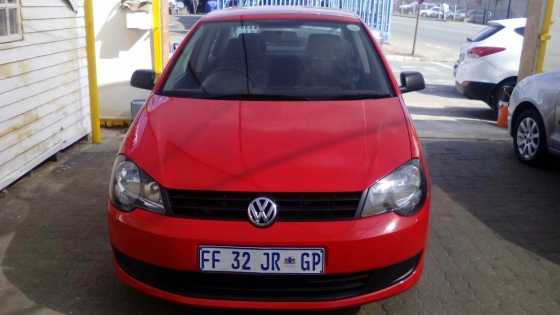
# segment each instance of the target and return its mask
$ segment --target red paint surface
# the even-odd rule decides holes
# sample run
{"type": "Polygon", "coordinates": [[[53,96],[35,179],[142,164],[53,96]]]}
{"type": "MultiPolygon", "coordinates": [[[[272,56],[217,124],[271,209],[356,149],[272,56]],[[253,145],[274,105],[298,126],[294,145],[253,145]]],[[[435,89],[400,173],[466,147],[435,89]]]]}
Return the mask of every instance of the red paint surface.
{"type": "MultiPolygon", "coordinates": [[[[382,58],[396,97],[379,100],[353,101],[231,101],[172,98],[152,95],[131,127],[121,151],[166,188],[199,190],[281,192],[361,192],[410,159],[419,158],[428,174],[421,146],[396,82],[386,60],[382,58]]],[[[368,218],[335,222],[279,222],[266,229],[256,228],[247,221],[212,221],[173,218],[138,209],[128,214],[108,205],[108,220],[112,245],[129,256],[159,266],[188,271],[198,271],[197,248],[201,245],[284,247],[321,247],[326,249],[326,274],[352,273],[389,266],[426,250],[431,192],[422,209],[411,218],[389,213],[368,218]]],[[[116,265],[118,277],[128,284],[146,293],[176,302],[208,307],[272,309],[334,309],[363,304],[388,297],[408,289],[418,281],[423,269],[424,259],[411,277],[389,288],[362,296],[342,300],[315,302],[263,302],[196,299],[172,294],[147,286],[131,278],[116,265]]],[[[354,16],[323,10],[305,14],[288,9],[260,10],[228,10],[202,18],[195,27],[207,21],[250,19],[298,19],[360,22],[354,16]]],[[[175,61],[173,58],[155,88],[156,94],[175,61]]],[[[377,50],[381,50],[370,34],[377,50]]]]}

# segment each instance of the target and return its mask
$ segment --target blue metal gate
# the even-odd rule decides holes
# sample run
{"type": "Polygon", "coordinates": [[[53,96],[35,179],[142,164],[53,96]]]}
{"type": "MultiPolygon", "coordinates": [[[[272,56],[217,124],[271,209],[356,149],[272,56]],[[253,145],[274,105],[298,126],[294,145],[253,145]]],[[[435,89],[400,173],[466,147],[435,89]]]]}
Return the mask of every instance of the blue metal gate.
{"type": "Polygon", "coordinates": [[[326,7],[338,9],[351,12],[357,15],[368,25],[380,33],[382,42],[386,42],[389,40],[392,11],[393,11],[393,0],[218,0],[218,9],[235,6],[242,7],[265,6],[294,6],[317,7],[326,7]]]}

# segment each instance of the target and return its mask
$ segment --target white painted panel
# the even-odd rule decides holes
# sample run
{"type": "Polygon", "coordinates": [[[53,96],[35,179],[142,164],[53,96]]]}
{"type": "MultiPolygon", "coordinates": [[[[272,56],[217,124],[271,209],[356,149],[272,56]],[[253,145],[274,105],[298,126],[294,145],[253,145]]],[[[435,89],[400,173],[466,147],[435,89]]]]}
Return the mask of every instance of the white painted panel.
{"type": "Polygon", "coordinates": [[[85,47],[78,50],[71,50],[53,54],[20,61],[18,62],[7,64],[0,64],[0,80],[20,76],[23,74],[29,74],[29,76],[34,76],[32,72],[65,63],[85,58],[86,54],[85,47]]]}
{"type": "Polygon", "coordinates": [[[80,75],[79,71],[71,71],[58,75],[52,77],[24,87],[20,88],[1,94],[0,95],[0,108],[13,104],[28,98],[44,94],[44,93],[57,87],[63,86],[74,81],[79,80],[80,75]]]}
{"type": "Polygon", "coordinates": [[[18,47],[31,46],[44,43],[57,42],[69,40],[79,38],[85,37],[85,28],[68,28],[70,29],[65,29],[33,33],[26,33],[23,41],[18,41],[7,43],[1,45],[0,50],[12,49],[18,47]]]}
{"type": "Polygon", "coordinates": [[[35,135],[48,128],[62,121],[70,119],[76,119],[76,117],[81,117],[84,109],[81,105],[82,104],[80,100],[76,102],[62,107],[42,117],[33,123],[18,129],[1,138],[3,145],[0,149],[0,164],[3,164],[2,158],[6,153],[6,156],[10,156],[10,152],[15,156],[25,150],[25,144],[24,140],[30,139],[35,135]]]}
{"type": "MultiPolygon", "coordinates": [[[[20,0],[23,7],[35,6],[36,7],[67,7],[67,6],[64,1],[65,0],[20,0]]],[[[84,0],[76,0],[75,2],[78,6],[83,7],[84,3],[84,0]]]]}
{"type": "Polygon", "coordinates": [[[85,38],[79,38],[65,41],[48,43],[44,44],[35,45],[32,49],[19,48],[15,48],[3,50],[0,50],[0,60],[5,64],[38,57],[43,56],[49,55],[60,52],[67,51],[75,50],[85,47],[85,38]]]}
{"type": "Polygon", "coordinates": [[[59,151],[64,149],[74,143],[88,134],[90,129],[89,116],[75,125],[55,134],[46,141],[32,148],[17,158],[12,160],[4,165],[0,166],[0,189],[4,188],[28,172],[54,154],[59,151]]]}
{"type": "Polygon", "coordinates": [[[55,88],[64,86],[73,82],[81,79],[82,74],[79,67],[77,69],[56,75],[26,86],[1,94],[0,95],[0,108],[18,103],[32,97],[39,96],[55,88]]]}
{"type": "Polygon", "coordinates": [[[0,99],[3,93],[23,87],[29,86],[35,83],[72,71],[79,71],[80,68],[87,67],[87,62],[85,58],[80,58],[82,59],[73,60],[41,69],[8,78],[2,79],[0,86],[0,99]]]}
{"type": "Polygon", "coordinates": [[[63,18],[84,17],[84,11],[83,7],[77,8],[77,13],[69,9],[58,7],[22,7],[21,12],[23,20],[40,19],[50,19],[63,18]]]}
{"type": "Polygon", "coordinates": [[[45,142],[55,134],[66,129],[82,120],[82,112],[81,107],[73,109],[69,107],[69,112],[62,112],[57,115],[52,115],[44,117],[41,121],[36,122],[37,128],[34,129],[32,125],[8,136],[3,137],[2,141],[7,143],[6,148],[0,151],[0,165],[5,165],[11,160],[17,158],[22,154],[36,146],[41,145],[41,143],[45,142]]]}
{"type": "Polygon", "coordinates": [[[16,133],[21,129],[40,120],[44,117],[54,112],[62,110],[66,107],[77,105],[88,108],[87,104],[89,104],[89,94],[87,84],[84,84],[82,87],[74,91],[69,94],[54,100],[44,105],[31,110],[0,123],[0,139],[12,133],[16,133]]]}
{"type": "Polygon", "coordinates": [[[73,91],[79,89],[82,83],[78,80],[68,83],[35,96],[28,98],[17,103],[2,107],[0,107],[0,122],[7,121],[12,117],[20,115],[26,112],[36,108],[47,104],[52,101],[68,94],[69,94],[69,91],[73,91]]]}
{"type": "Polygon", "coordinates": [[[0,44],[0,190],[5,187],[58,151],[66,147],[90,133],[91,129],[85,46],[85,38],[83,0],[74,1],[78,12],[72,11],[64,0],[21,0],[24,37],[22,41],[0,44]]]}
{"type": "MultiPolygon", "coordinates": [[[[57,19],[41,20],[22,20],[23,29],[25,34],[54,30],[74,28],[81,27],[81,28],[85,27],[85,21],[83,17],[78,17],[74,18],[57,19]]],[[[26,37],[24,34],[24,40],[26,37]]]]}

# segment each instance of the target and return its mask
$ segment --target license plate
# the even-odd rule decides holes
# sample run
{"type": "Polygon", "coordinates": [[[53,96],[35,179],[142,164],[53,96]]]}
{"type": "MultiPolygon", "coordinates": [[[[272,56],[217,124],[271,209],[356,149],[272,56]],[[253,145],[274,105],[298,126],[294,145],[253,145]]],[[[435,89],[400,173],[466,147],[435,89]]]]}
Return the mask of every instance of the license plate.
{"type": "Polygon", "coordinates": [[[199,249],[199,262],[200,270],[206,272],[258,273],[267,274],[319,274],[324,273],[325,255],[324,249],[319,248],[309,249],[279,248],[218,247],[202,246],[199,249]]]}

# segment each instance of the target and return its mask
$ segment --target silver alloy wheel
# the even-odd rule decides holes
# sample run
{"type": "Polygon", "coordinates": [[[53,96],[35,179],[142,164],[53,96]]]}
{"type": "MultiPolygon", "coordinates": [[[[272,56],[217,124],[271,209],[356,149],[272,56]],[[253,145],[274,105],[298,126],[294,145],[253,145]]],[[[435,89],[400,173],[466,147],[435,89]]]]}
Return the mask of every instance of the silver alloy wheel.
{"type": "Polygon", "coordinates": [[[538,152],[540,144],[540,132],[538,124],[534,118],[530,117],[525,117],[520,123],[517,129],[517,148],[520,155],[523,159],[527,160],[531,160],[535,158],[538,152]]]}

